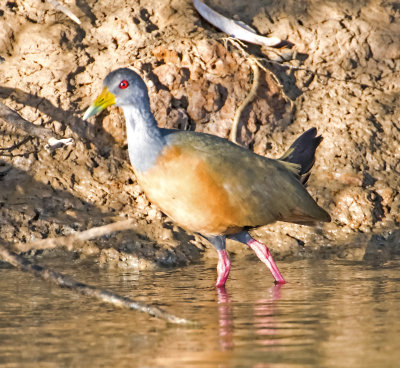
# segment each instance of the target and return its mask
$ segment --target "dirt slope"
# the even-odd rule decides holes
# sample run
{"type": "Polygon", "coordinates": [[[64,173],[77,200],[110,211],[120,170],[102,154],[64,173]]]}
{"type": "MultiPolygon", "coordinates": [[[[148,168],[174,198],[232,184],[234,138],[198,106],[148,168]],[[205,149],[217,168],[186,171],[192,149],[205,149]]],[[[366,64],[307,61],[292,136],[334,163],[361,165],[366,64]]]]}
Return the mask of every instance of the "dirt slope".
{"type": "MultiPolygon", "coordinates": [[[[228,138],[235,111],[250,89],[252,81],[251,67],[242,52],[222,42],[224,35],[200,18],[190,1],[167,0],[63,1],[83,21],[80,27],[46,2],[35,0],[17,0],[0,3],[0,98],[6,105],[17,110],[25,119],[53,130],[61,136],[74,138],[77,144],[49,153],[44,148],[44,143],[33,137],[12,150],[4,150],[24,140],[25,135],[0,120],[0,230],[2,239],[11,242],[58,236],[127,217],[136,218],[142,230],[138,233],[127,232],[93,242],[83,247],[82,254],[95,255],[100,263],[136,268],[182,264],[198,259],[205,243],[175,226],[148,202],[137,183],[128,161],[124,122],[121,111],[114,107],[90,122],[81,121],[82,113],[100,91],[102,80],[109,71],[121,66],[133,66],[141,72],[148,84],[154,113],[161,126],[208,132],[228,138]]],[[[254,232],[282,257],[335,256],[351,259],[371,258],[383,261],[399,250],[400,196],[400,131],[398,99],[400,80],[400,8],[394,3],[382,1],[236,1],[208,1],[209,5],[228,16],[244,21],[262,34],[270,34],[287,40],[292,46],[277,50],[250,46],[247,52],[275,62],[263,61],[269,72],[261,71],[257,96],[243,112],[238,135],[239,142],[264,155],[277,158],[300,133],[315,125],[323,137],[309,185],[310,192],[333,217],[333,223],[314,228],[280,223],[254,232]]],[[[249,254],[242,247],[231,243],[230,248],[238,254],[249,254]]]]}

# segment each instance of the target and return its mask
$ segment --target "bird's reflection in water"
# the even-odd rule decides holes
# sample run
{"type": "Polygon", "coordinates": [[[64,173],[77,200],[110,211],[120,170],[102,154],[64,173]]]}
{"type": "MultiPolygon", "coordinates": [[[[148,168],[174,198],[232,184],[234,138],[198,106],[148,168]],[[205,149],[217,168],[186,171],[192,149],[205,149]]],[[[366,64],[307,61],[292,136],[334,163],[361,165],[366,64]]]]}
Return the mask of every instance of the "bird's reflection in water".
{"type": "Polygon", "coordinates": [[[218,306],[219,328],[219,338],[221,350],[223,351],[232,349],[234,345],[233,338],[234,338],[233,315],[232,304],[229,295],[224,286],[217,288],[218,298],[218,306]]]}
{"type": "MultiPolygon", "coordinates": [[[[273,345],[277,343],[276,339],[270,338],[276,333],[274,312],[275,302],[281,298],[281,292],[282,284],[277,284],[267,290],[268,297],[258,300],[253,304],[254,328],[256,334],[260,336],[265,336],[265,339],[259,340],[258,343],[262,345],[273,345]]],[[[233,306],[229,295],[224,286],[220,288],[217,288],[218,298],[219,331],[221,351],[232,350],[234,346],[234,323],[233,306]]]]}
{"type": "Polygon", "coordinates": [[[268,289],[269,294],[267,298],[257,300],[254,305],[254,326],[256,334],[262,337],[261,339],[257,339],[257,343],[261,345],[266,346],[276,345],[280,341],[273,337],[277,332],[277,323],[275,315],[275,302],[281,298],[281,292],[282,284],[278,284],[268,289]]]}

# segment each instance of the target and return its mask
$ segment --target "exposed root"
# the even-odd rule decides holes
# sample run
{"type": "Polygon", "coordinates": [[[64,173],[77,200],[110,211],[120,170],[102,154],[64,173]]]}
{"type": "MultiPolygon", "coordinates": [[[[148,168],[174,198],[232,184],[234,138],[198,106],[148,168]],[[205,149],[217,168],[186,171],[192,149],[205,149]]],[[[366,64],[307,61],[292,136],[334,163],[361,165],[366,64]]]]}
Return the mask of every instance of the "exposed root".
{"type": "Polygon", "coordinates": [[[241,104],[239,105],[237,109],[234,117],[229,139],[233,142],[237,144],[237,133],[240,117],[245,107],[253,100],[256,95],[259,84],[259,80],[260,76],[259,68],[273,77],[278,86],[280,86],[281,92],[285,100],[289,102],[292,107],[293,101],[284,93],[284,89],[280,82],[278,78],[259,61],[260,59],[254,56],[249,54],[245,49],[246,45],[240,40],[231,37],[227,37],[222,39],[226,48],[229,42],[231,44],[241,52],[243,57],[248,61],[252,69],[253,75],[253,79],[251,88],[248,94],[241,104]]]}
{"type": "Polygon", "coordinates": [[[245,107],[253,100],[256,95],[259,84],[259,69],[255,58],[251,56],[248,60],[253,72],[253,79],[251,88],[248,94],[241,104],[240,104],[235,113],[233,121],[232,128],[230,133],[230,137],[229,137],[231,141],[237,144],[237,133],[239,121],[242,113],[245,107]]]}

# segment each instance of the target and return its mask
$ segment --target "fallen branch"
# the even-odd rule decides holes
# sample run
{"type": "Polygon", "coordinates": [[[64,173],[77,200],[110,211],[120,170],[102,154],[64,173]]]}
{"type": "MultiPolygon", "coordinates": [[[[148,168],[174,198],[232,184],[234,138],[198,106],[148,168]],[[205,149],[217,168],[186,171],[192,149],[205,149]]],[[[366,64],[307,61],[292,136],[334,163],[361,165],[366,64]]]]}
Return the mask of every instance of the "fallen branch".
{"type": "Polygon", "coordinates": [[[2,245],[0,245],[0,258],[17,268],[25,272],[29,273],[46,281],[49,281],[60,287],[64,287],[81,294],[93,297],[103,302],[111,304],[117,307],[125,308],[139,311],[175,324],[189,324],[194,322],[181,318],[177,317],[163,310],[163,309],[130,299],[109,291],[100,289],[77,281],[70,277],[59,272],[48,269],[39,265],[34,264],[22,257],[8,250],[2,245]]]}
{"type": "Polygon", "coordinates": [[[77,247],[77,243],[110,234],[118,231],[131,230],[137,227],[133,219],[129,219],[89,229],[81,232],[77,232],[67,236],[54,238],[48,238],[26,243],[19,243],[13,244],[14,249],[20,252],[26,252],[30,250],[35,250],[52,249],[63,245],[68,251],[70,251],[77,247]]]}
{"type": "Polygon", "coordinates": [[[57,138],[55,133],[49,129],[37,126],[21,117],[19,114],[2,103],[0,101],[0,118],[6,122],[12,125],[16,128],[22,130],[32,136],[38,137],[42,139],[47,138],[54,137],[52,138],[57,138]]]}

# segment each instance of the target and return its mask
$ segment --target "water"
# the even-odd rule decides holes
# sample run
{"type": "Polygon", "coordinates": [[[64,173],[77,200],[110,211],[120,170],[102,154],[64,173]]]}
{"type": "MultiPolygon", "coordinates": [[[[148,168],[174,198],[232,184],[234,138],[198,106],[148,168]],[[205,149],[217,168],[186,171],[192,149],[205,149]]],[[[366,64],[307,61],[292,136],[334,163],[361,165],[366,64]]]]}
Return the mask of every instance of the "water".
{"type": "Polygon", "coordinates": [[[399,367],[400,358],[400,260],[394,260],[378,267],[363,263],[346,263],[335,261],[315,261],[279,262],[280,269],[289,283],[282,286],[274,286],[267,270],[257,259],[247,259],[233,259],[233,266],[226,290],[217,292],[212,286],[215,279],[215,262],[211,260],[184,268],[153,271],[129,272],[99,270],[96,266],[52,264],[57,268],[86,283],[109,289],[130,297],[158,305],[179,316],[198,321],[201,325],[193,327],[172,326],[140,313],[117,309],[58,288],[11,268],[0,268],[0,367],[255,367],[399,367]]]}

